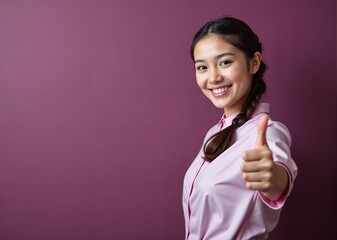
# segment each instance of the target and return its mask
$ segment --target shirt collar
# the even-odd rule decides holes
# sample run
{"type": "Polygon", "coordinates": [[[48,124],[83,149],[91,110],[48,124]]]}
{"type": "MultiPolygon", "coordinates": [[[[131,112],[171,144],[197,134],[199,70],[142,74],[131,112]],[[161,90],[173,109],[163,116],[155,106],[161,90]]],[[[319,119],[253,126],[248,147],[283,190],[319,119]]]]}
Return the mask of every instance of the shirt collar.
{"type": "MultiPolygon", "coordinates": [[[[233,120],[239,113],[240,112],[237,112],[228,117],[225,116],[225,114],[223,114],[221,119],[220,120],[217,125],[220,127],[220,131],[221,130],[231,125],[233,120]]],[[[252,118],[254,118],[258,115],[262,113],[266,113],[269,114],[269,104],[267,103],[260,103],[256,108],[252,116],[252,118]]]]}
{"type": "Polygon", "coordinates": [[[222,116],[222,117],[219,122],[218,125],[220,127],[220,131],[221,130],[231,125],[232,124],[232,120],[240,113],[238,112],[236,113],[235,113],[228,117],[226,117],[224,113],[222,116]]]}

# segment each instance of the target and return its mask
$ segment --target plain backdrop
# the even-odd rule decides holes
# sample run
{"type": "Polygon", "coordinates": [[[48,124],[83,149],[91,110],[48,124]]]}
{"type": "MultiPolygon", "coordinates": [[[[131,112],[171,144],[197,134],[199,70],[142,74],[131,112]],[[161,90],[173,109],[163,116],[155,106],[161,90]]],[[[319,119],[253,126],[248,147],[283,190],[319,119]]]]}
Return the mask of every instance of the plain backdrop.
{"type": "Polygon", "coordinates": [[[182,180],[185,172],[199,150],[206,131],[221,118],[222,111],[216,108],[202,95],[195,82],[194,67],[189,55],[189,47],[194,34],[206,21],[226,15],[237,17],[247,22],[260,37],[264,47],[263,57],[269,67],[265,78],[269,89],[263,100],[271,103],[271,117],[286,124],[292,133],[292,152],[300,170],[293,191],[281,215],[279,225],[269,238],[274,240],[323,239],[336,239],[336,125],[337,121],[336,76],[336,2],[332,0],[273,1],[269,0],[224,0],[220,1],[182,0],[159,1],[153,0],[90,0],[74,1],[0,0],[0,240],[93,240],[118,239],[133,240],[158,239],[163,240],[184,239],[184,226],[181,203],[182,180]]]}

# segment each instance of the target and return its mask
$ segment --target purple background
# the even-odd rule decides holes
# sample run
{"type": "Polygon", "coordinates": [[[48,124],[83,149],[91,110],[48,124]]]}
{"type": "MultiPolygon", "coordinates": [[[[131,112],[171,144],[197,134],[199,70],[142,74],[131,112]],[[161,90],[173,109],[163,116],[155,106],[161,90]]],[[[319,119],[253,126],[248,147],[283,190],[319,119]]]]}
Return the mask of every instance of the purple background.
{"type": "Polygon", "coordinates": [[[258,33],[264,45],[264,58],[269,66],[266,80],[269,88],[265,98],[271,105],[272,117],[287,124],[293,136],[293,155],[299,167],[299,173],[294,190],[282,213],[280,222],[270,239],[334,239],[336,235],[336,125],[337,121],[336,80],[336,1],[269,1],[226,1],[175,0],[167,1],[12,1],[0,0],[0,240],[70,239],[169,239],[183,239],[184,232],[181,199],[183,175],[200,148],[205,133],[220,117],[222,112],[214,107],[202,94],[195,83],[193,64],[189,56],[189,46],[194,33],[208,20],[227,14],[244,19],[258,33]]]}

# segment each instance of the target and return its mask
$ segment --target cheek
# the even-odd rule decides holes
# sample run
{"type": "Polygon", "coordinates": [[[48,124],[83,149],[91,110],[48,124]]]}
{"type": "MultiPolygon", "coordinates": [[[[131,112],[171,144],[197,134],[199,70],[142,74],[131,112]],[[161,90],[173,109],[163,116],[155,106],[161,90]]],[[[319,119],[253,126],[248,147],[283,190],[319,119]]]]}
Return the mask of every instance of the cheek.
{"type": "Polygon", "coordinates": [[[245,74],[236,73],[237,74],[233,75],[233,78],[232,79],[235,84],[237,84],[237,85],[240,89],[242,88],[244,89],[249,88],[250,84],[251,84],[251,80],[249,76],[245,74]]]}
{"type": "Polygon", "coordinates": [[[232,81],[236,83],[240,83],[246,80],[245,77],[245,76],[242,72],[237,70],[238,69],[231,69],[233,70],[227,73],[227,77],[232,81]]]}
{"type": "Polygon", "coordinates": [[[206,86],[206,82],[205,78],[201,77],[203,76],[198,76],[198,74],[196,77],[196,81],[199,87],[201,88],[205,88],[206,86]]]}

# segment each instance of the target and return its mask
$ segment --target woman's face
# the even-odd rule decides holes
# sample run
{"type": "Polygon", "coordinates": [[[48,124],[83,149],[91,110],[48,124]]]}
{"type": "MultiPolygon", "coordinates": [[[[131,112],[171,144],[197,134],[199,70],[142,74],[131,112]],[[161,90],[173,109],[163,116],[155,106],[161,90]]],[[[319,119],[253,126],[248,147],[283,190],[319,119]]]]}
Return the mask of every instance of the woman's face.
{"type": "Polygon", "coordinates": [[[214,34],[203,38],[195,45],[194,54],[196,73],[196,79],[199,86],[202,91],[216,107],[223,108],[227,117],[235,113],[240,111],[250,90],[251,83],[253,74],[257,71],[261,60],[261,53],[255,53],[254,58],[248,61],[245,55],[241,50],[226,42],[220,37],[214,34]]]}

